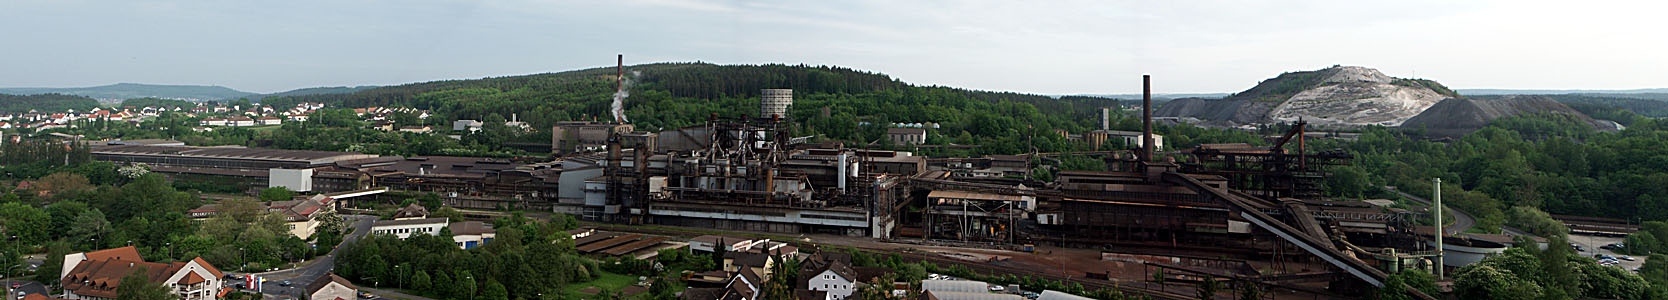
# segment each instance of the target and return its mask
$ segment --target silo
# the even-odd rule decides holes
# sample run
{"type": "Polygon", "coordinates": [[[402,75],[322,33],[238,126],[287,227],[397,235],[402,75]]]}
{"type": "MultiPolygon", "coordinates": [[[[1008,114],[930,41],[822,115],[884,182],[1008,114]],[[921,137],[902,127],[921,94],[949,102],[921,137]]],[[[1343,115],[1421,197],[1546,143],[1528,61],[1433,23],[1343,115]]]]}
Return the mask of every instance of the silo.
{"type": "Polygon", "coordinates": [[[761,96],[760,118],[787,117],[786,113],[789,107],[792,103],[792,89],[762,89],[761,96]]]}

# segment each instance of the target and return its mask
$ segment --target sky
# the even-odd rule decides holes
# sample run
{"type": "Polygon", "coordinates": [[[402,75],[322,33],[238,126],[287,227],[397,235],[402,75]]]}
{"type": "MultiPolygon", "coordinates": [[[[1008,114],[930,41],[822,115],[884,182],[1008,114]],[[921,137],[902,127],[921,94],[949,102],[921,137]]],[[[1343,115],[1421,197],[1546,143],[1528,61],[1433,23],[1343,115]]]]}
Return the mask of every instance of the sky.
{"type": "Polygon", "coordinates": [[[648,0],[584,1],[82,1],[0,0],[0,87],[76,87],[120,83],[220,85],[260,93],[320,86],[380,85],[551,72],[613,65],[615,54],[624,54],[626,64],[699,61],[723,64],[789,64],[834,65],[884,73],[909,83],[1056,95],[1139,93],[1141,74],[1153,74],[1155,93],[1236,92],[1283,72],[1318,69],[1333,65],[1368,66],[1395,77],[1433,79],[1455,88],[1570,89],[1668,88],[1668,17],[1668,1],[1132,1],[780,1],[648,0]]]}

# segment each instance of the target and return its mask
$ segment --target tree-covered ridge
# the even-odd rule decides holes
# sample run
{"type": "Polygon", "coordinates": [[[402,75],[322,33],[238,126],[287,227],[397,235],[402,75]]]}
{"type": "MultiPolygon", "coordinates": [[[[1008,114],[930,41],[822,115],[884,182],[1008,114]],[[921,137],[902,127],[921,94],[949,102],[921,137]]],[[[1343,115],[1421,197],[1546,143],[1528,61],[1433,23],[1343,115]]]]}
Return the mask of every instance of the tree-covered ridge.
{"type": "MultiPolygon", "coordinates": [[[[1054,98],[1040,95],[977,91],[944,87],[908,85],[882,74],[831,66],[747,65],[717,65],[701,63],[663,63],[627,67],[631,96],[625,100],[627,118],[642,130],[659,130],[704,124],[712,113],[727,116],[757,115],[759,89],[792,88],[796,100],[789,114],[799,125],[797,135],[818,135],[833,140],[861,143],[883,140],[887,123],[938,123],[943,127],[933,130],[929,143],[982,144],[981,153],[1015,153],[1025,151],[1025,136],[1034,135],[1042,151],[1069,150],[1062,137],[1053,139],[1052,129],[1063,129],[1075,133],[1096,128],[1099,107],[1116,105],[1116,100],[1085,97],[1054,98]]],[[[377,88],[350,94],[293,96],[263,99],[264,103],[280,108],[302,102],[320,102],[336,107],[404,106],[431,110],[443,119],[483,119],[491,115],[513,116],[543,132],[556,122],[570,120],[611,119],[608,112],[615,85],[613,68],[595,68],[565,72],[465,80],[438,81],[377,88]]],[[[529,135],[533,142],[548,138],[548,133],[541,137],[529,135]]]]}
{"type": "Polygon", "coordinates": [[[190,85],[165,85],[126,83],[120,83],[102,86],[65,88],[0,88],[0,93],[23,94],[31,94],[54,93],[86,96],[101,99],[122,99],[152,97],[183,99],[212,100],[227,99],[249,96],[254,94],[220,86],[190,85]]]}
{"type": "Polygon", "coordinates": [[[42,112],[62,112],[69,109],[86,110],[99,106],[97,100],[82,96],[48,93],[50,94],[20,95],[0,94],[0,112],[20,113],[35,110],[42,112]]]}
{"type": "Polygon", "coordinates": [[[1433,80],[1425,79],[1413,79],[1397,78],[1393,83],[1397,85],[1426,88],[1448,97],[1462,97],[1459,93],[1433,80]]]}
{"type": "Polygon", "coordinates": [[[165,99],[148,97],[146,98],[136,98],[123,100],[120,104],[120,106],[132,106],[140,108],[146,107],[169,108],[173,108],[177,107],[182,108],[196,107],[195,103],[183,100],[169,99],[165,99]]]}
{"type": "Polygon", "coordinates": [[[1255,86],[1248,90],[1233,94],[1223,99],[1249,100],[1276,102],[1283,101],[1300,92],[1317,86],[1334,73],[1333,68],[1309,71],[1285,72],[1273,78],[1261,81],[1255,86]]]}
{"type": "Polygon", "coordinates": [[[1454,206],[1479,216],[1479,226],[1491,231],[1504,222],[1506,208],[1520,206],[1533,207],[1555,214],[1607,217],[1631,220],[1668,220],[1668,148],[1668,120],[1629,117],[1632,126],[1619,132],[1600,132],[1568,115],[1548,114],[1497,119],[1487,127],[1453,141],[1441,142],[1419,138],[1418,133],[1371,127],[1356,142],[1315,141],[1318,148],[1342,147],[1355,154],[1354,166],[1342,167],[1369,174],[1359,185],[1376,186],[1390,185],[1413,194],[1429,196],[1432,178],[1444,178],[1444,199],[1454,206]]]}
{"type": "Polygon", "coordinates": [[[1585,95],[1575,94],[1566,94],[1562,95],[1544,95],[1576,109],[1597,119],[1603,119],[1621,122],[1630,120],[1621,120],[1609,111],[1618,108],[1648,117],[1668,117],[1668,94],[1646,94],[1624,95],[1594,94],[1585,95]]]}

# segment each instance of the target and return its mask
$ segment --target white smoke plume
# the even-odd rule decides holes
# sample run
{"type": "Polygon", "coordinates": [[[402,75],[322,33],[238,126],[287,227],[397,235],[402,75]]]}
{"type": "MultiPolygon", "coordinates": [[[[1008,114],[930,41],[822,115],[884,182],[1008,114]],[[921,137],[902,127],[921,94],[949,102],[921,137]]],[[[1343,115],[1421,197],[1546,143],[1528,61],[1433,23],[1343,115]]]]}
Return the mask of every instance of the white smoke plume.
{"type": "Polygon", "coordinates": [[[621,88],[617,92],[613,94],[613,101],[611,105],[611,111],[617,123],[625,123],[629,122],[624,113],[623,100],[629,96],[629,88],[632,86],[633,82],[632,78],[640,75],[640,71],[632,71],[630,76],[622,78],[621,88]]]}

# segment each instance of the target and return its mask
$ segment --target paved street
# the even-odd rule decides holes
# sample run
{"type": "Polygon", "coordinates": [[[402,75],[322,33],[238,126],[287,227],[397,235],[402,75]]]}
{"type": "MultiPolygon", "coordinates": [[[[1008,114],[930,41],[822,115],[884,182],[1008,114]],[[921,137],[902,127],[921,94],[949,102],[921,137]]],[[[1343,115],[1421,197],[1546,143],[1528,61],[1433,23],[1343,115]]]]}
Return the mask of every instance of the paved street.
{"type": "Polygon", "coordinates": [[[7,291],[10,291],[5,299],[20,299],[19,295],[26,294],[42,294],[47,292],[45,286],[38,282],[25,280],[0,280],[0,284],[2,284],[8,288],[7,291]],[[9,289],[15,282],[20,286],[16,289],[9,289]]]}
{"type": "MultiPolygon", "coordinates": [[[[334,256],[340,249],[335,249],[329,253],[307,262],[298,268],[256,274],[266,279],[261,291],[269,296],[278,296],[284,298],[301,298],[307,285],[332,270],[334,265],[334,256]],[[278,283],[288,280],[293,284],[288,287],[282,286],[278,283]]],[[[361,215],[348,215],[342,217],[347,218],[354,231],[343,239],[343,245],[357,240],[367,235],[377,217],[361,215]]]]}
{"type": "MultiPolygon", "coordinates": [[[[1475,219],[1470,215],[1462,211],[1453,209],[1444,205],[1445,209],[1443,210],[1444,214],[1451,214],[1456,219],[1455,223],[1449,226],[1445,227],[1443,231],[1447,234],[1455,234],[1469,229],[1475,226],[1475,219]]],[[[1432,205],[1430,201],[1404,192],[1392,186],[1385,186],[1384,188],[1396,193],[1409,200],[1418,203],[1428,206],[1432,205]]]]}
{"type": "Polygon", "coordinates": [[[423,300],[433,300],[430,298],[407,294],[390,290],[384,290],[366,287],[359,287],[362,292],[367,292],[377,296],[380,298],[391,299],[423,300]]]}

